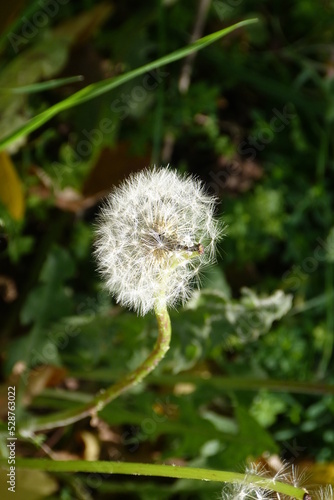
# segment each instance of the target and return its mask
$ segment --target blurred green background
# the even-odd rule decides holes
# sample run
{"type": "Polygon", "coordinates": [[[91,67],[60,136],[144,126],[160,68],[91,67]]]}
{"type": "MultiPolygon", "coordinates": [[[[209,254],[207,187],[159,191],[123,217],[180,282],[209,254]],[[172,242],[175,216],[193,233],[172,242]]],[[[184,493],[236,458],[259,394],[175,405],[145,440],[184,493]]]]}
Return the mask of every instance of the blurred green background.
{"type": "MultiPolygon", "coordinates": [[[[173,340],[168,356],[144,384],[105,407],[96,422],[84,421],[17,442],[17,456],[171,463],[240,471],[250,459],[272,469],[286,460],[310,471],[312,483],[334,483],[334,406],[333,391],[334,271],[333,171],[334,85],[333,1],[300,0],[292,2],[239,0],[185,0],[104,2],[59,0],[33,2],[15,1],[0,6],[0,140],[37,115],[87,85],[122,74],[187,45],[190,41],[245,19],[257,18],[259,22],[235,31],[196,54],[146,74],[92,100],[62,112],[30,134],[21,136],[0,152],[0,292],[2,381],[1,390],[2,415],[1,454],[6,457],[7,386],[17,384],[17,426],[31,416],[73,407],[137,366],[153,346],[157,331],[153,315],[140,318],[116,305],[101,284],[92,255],[94,221],[104,195],[129,174],[155,163],[198,175],[220,200],[217,214],[228,227],[217,264],[203,276],[203,287],[185,308],[172,312],[173,340]],[[55,86],[42,84],[58,78],[55,86]]],[[[200,499],[219,498],[219,484],[88,475],[51,474],[17,471],[18,498],[103,499],[200,499]]]]}

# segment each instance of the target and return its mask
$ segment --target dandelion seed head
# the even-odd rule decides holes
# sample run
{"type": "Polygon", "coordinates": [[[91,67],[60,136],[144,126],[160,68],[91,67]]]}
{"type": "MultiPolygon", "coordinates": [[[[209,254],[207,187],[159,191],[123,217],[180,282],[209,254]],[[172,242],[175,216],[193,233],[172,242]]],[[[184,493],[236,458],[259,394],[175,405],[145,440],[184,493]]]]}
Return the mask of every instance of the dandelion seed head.
{"type": "Polygon", "coordinates": [[[174,306],[179,302],[184,303],[190,297],[193,286],[199,284],[199,274],[201,269],[214,261],[216,244],[223,232],[214,216],[216,200],[207,194],[201,182],[190,176],[183,176],[169,169],[153,168],[132,175],[109,195],[101,211],[97,225],[95,251],[99,269],[109,289],[118,303],[131,308],[141,314],[145,314],[154,307],[157,300],[163,296],[167,306],[174,306]]]}

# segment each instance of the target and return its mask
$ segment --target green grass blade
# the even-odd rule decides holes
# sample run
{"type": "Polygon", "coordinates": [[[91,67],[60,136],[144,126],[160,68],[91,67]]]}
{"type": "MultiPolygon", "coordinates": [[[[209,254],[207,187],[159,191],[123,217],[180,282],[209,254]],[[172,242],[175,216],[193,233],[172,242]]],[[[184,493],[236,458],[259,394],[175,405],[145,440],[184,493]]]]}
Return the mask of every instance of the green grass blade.
{"type": "Polygon", "coordinates": [[[47,90],[59,87],[65,85],[81,81],[85,78],[81,75],[66,78],[54,79],[43,82],[23,86],[8,88],[0,88],[0,92],[8,93],[13,94],[25,94],[41,92],[47,90]]]}
{"type": "Polygon", "coordinates": [[[193,52],[200,50],[218,40],[229,33],[237,29],[257,22],[257,19],[248,19],[240,22],[204,37],[187,46],[147,64],[120,76],[89,85],[69,97],[49,108],[30,120],[15,131],[0,140],[0,151],[19,138],[37,129],[56,115],[62,111],[73,107],[107,92],[136,77],[182,58],[193,52]]]}
{"type": "MultiPolygon", "coordinates": [[[[246,483],[289,496],[298,500],[305,498],[305,490],[286,483],[281,482],[275,479],[268,479],[260,475],[244,474],[235,472],[180,466],[153,464],[123,462],[101,461],[67,460],[69,461],[55,461],[47,459],[38,459],[16,458],[16,467],[31,470],[41,470],[57,472],[84,472],[110,474],[122,474],[139,476],[164,477],[179,479],[187,479],[220,482],[246,483]]],[[[8,467],[8,461],[5,459],[0,459],[0,467],[8,467]]]]}
{"type": "Polygon", "coordinates": [[[118,77],[92,84],[81,90],[69,98],[69,100],[75,100],[75,105],[98,96],[136,77],[165,65],[169,64],[182,58],[193,52],[200,50],[213,43],[234,30],[252,23],[257,22],[257,18],[243,21],[204,37],[187,46],[147,64],[118,77]]]}

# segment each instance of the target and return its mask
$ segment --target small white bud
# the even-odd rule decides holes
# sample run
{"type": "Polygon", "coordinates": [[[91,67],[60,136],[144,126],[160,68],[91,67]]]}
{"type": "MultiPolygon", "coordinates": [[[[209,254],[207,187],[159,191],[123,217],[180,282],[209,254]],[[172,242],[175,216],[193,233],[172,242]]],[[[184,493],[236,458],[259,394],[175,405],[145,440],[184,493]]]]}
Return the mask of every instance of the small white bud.
{"type": "Polygon", "coordinates": [[[153,168],[132,175],[118,187],[111,192],[101,210],[97,226],[95,252],[100,272],[118,303],[132,308],[142,315],[153,309],[158,300],[164,301],[168,306],[173,306],[178,302],[184,303],[189,297],[193,284],[198,284],[199,269],[214,260],[216,240],[222,235],[222,230],[214,217],[214,210],[216,199],[208,195],[200,181],[190,176],[183,176],[169,169],[153,168]]]}

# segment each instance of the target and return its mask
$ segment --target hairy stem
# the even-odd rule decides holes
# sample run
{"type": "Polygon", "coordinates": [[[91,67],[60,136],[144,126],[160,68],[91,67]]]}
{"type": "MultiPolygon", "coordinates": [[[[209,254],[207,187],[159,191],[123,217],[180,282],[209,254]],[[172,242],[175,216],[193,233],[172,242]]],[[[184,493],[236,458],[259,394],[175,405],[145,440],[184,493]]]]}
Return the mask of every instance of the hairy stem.
{"type": "Polygon", "coordinates": [[[152,351],[141,365],[118,382],[106,389],[101,391],[89,402],[73,409],[45,416],[38,418],[32,419],[19,429],[21,436],[29,436],[35,431],[52,429],[58,427],[68,425],[89,416],[93,416],[100,411],[110,402],[121,394],[142,381],[158,364],[162,360],[169,348],[171,336],[171,325],[169,315],[164,300],[157,300],[155,311],[158,325],[158,338],[152,351]]]}
{"type": "MultiPolygon", "coordinates": [[[[304,489],[295,487],[289,484],[255,475],[238,473],[234,472],[166,465],[161,465],[138,463],[129,463],[106,461],[84,461],[78,460],[60,461],[56,461],[41,459],[24,459],[20,458],[16,460],[16,466],[20,468],[41,470],[59,472],[85,472],[105,474],[114,474],[139,475],[155,477],[163,477],[187,479],[222,482],[252,484],[255,488],[259,487],[291,497],[297,500],[303,500],[305,493],[304,489]]],[[[8,466],[6,459],[0,459],[0,466],[8,466]]]]}

